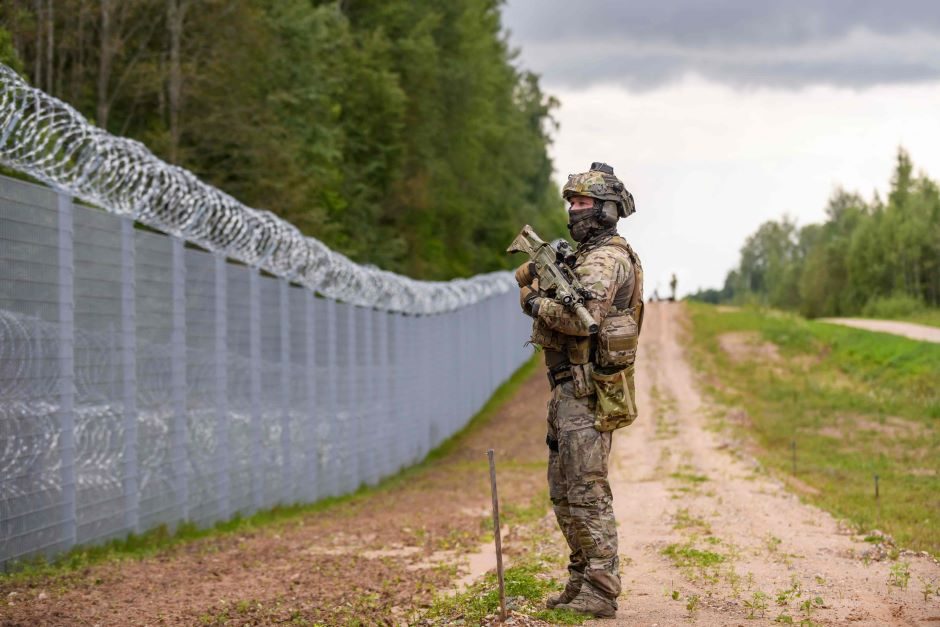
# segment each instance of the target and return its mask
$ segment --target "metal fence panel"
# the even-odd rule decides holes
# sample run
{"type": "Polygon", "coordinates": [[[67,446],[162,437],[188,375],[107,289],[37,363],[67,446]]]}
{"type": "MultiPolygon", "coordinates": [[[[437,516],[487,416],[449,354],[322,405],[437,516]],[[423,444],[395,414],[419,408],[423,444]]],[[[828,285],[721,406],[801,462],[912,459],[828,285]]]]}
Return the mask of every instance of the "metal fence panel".
{"type": "Polygon", "coordinates": [[[227,508],[221,501],[225,492],[219,488],[222,482],[220,464],[220,434],[216,406],[220,372],[219,361],[224,365],[224,355],[218,355],[216,341],[216,259],[212,254],[189,248],[185,252],[186,280],[185,286],[186,348],[186,454],[188,479],[188,518],[199,525],[205,525],[227,517],[227,508]]]}
{"type": "Polygon", "coordinates": [[[133,398],[125,416],[125,385],[131,395],[136,394],[133,351],[122,351],[124,341],[134,342],[135,333],[123,334],[125,323],[134,324],[133,314],[122,306],[122,250],[123,232],[121,218],[81,206],[73,206],[74,241],[74,325],[77,341],[74,346],[75,462],[77,543],[89,543],[121,535],[125,528],[125,494],[124,473],[137,474],[132,465],[125,465],[125,417],[130,421],[136,421],[133,398]]]}
{"type": "Polygon", "coordinates": [[[182,240],[137,228],[128,218],[73,204],[69,197],[35,185],[0,177],[0,568],[38,554],[53,556],[76,544],[94,543],[155,527],[191,521],[201,526],[279,504],[314,501],[374,483],[423,457],[464,425],[503,379],[531,354],[523,345],[528,326],[508,293],[490,296],[456,310],[429,315],[401,314],[320,297],[306,288],[186,245],[182,240]]]}
{"type": "Polygon", "coordinates": [[[249,286],[252,269],[239,265],[228,265],[226,274],[227,368],[227,404],[229,418],[228,439],[230,452],[228,465],[230,513],[246,514],[253,511],[252,491],[253,481],[253,450],[251,432],[252,405],[251,380],[251,330],[249,306],[250,294],[249,286]]]}

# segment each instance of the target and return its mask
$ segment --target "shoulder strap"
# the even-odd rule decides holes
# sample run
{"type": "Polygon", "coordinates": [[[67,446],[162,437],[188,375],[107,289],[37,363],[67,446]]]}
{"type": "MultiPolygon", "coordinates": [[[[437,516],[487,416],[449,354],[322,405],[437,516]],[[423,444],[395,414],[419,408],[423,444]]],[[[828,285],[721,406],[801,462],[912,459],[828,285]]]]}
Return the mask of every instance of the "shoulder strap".
{"type": "Polygon", "coordinates": [[[622,249],[627,253],[633,265],[634,273],[634,284],[629,303],[630,308],[634,310],[636,320],[638,327],[638,333],[641,331],[644,314],[643,285],[643,272],[639,257],[626,240],[618,236],[614,236],[607,241],[605,245],[612,245],[622,249]]]}

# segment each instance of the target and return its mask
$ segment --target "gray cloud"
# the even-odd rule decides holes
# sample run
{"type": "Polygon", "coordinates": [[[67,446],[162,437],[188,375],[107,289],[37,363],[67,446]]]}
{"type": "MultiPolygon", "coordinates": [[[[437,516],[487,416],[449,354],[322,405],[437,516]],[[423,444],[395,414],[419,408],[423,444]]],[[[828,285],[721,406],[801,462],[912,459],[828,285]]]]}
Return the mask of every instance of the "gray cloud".
{"type": "Polygon", "coordinates": [[[611,81],[637,88],[654,87],[690,72],[735,85],[800,87],[817,83],[859,87],[886,83],[913,82],[940,79],[940,2],[934,0],[863,1],[859,0],[712,0],[664,0],[659,3],[607,0],[510,0],[504,10],[504,26],[511,32],[510,43],[521,48],[521,65],[542,75],[548,84],[564,87],[611,81]]]}

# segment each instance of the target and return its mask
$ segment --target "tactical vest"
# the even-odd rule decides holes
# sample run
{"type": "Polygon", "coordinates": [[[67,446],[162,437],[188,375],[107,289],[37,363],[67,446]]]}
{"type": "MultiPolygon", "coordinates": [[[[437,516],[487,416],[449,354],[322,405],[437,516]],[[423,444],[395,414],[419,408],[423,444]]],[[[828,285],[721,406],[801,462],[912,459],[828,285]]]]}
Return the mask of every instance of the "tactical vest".
{"type": "Polygon", "coordinates": [[[600,328],[596,336],[592,338],[590,378],[592,390],[595,395],[594,427],[603,433],[631,425],[639,414],[635,402],[635,360],[644,311],[643,294],[643,273],[639,258],[625,239],[616,236],[604,243],[622,248],[627,254],[633,267],[634,279],[632,287],[626,284],[620,287],[614,297],[611,309],[600,324],[600,328]]]}
{"type": "Polygon", "coordinates": [[[613,300],[612,307],[600,325],[594,348],[594,366],[603,369],[617,369],[631,366],[634,362],[644,314],[643,289],[643,271],[638,257],[633,249],[623,238],[613,237],[604,244],[617,246],[626,252],[633,266],[634,280],[632,287],[627,285],[620,286],[613,300]]]}

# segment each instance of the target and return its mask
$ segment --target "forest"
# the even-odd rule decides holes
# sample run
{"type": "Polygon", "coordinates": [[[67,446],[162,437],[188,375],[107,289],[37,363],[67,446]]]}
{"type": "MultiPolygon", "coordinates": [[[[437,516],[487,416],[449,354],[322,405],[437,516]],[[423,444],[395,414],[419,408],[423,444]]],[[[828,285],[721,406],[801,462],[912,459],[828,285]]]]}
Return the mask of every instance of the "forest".
{"type": "Polygon", "coordinates": [[[501,0],[133,0],[5,0],[0,6],[0,61],[14,68],[35,86],[71,104],[103,129],[144,142],[159,157],[184,167],[251,206],[271,210],[354,260],[422,279],[448,279],[506,267],[512,263],[504,248],[525,222],[552,234],[561,230],[566,220],[546,150],[556,126],[551,113],[558,102],[541,91],[537,76],[517,66],[500,19],[501,0]]]}
{"type": "Polygon", "coordinates": [[[744,242],[737,267],[729,272],[722,288],[700,291],[689,298],[711,302],[752,303],[796,311],[808,317],[855,315],[859,314],[882,317],[902,316],[923,308],[940,306],[940,194],[937,183],[923,174],[916,174],[911,158],[903,149],[899,149],[888,195],[885,200],[876,195],[869,201],[856,194],[837,189],[828,202],[825,222],[798,227],[791,218],[765,222],[744,242]]]}

